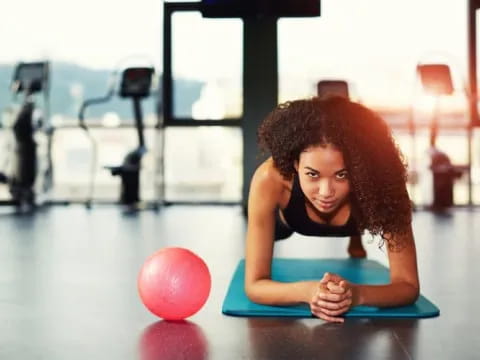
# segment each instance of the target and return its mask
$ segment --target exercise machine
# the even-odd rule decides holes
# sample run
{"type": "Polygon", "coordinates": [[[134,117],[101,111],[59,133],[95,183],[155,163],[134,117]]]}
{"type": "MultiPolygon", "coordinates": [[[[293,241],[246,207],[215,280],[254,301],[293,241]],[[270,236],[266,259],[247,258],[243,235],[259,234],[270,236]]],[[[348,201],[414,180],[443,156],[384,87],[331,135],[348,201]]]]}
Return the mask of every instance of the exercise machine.
{"type": "Polygon", "coordinates": [[[53,131],[44,120],[48,118],[49,90],[49,62],[21,62],[15,67],[11,86],[11,90],[15,101],[19,95],[24,95],[19,108],[10,111],[13,115],[9,124],[2,124],[3,128],[11,129],[12,135],[6,146],[6,163],[0,174],[0,183],[7,184],[11,199],[0,201],[0,205],[12,205],[23,211],[33,210],[41,201],[38,195],[51,189],[52,179],[51,144],[53,131]],[[34,95],[43,94],[43,117],[37,103],[39,99],[34,95]],[[38,136],[44,136],[45,141],[37,142],[38,136]],[[46,149],[37,150],[39,146],[46,146],[46,149]]]}
{"type": "MultiPolygon", "coordinates": [[[[430,124],[430,134],[428,154],[429,158],[429,168],[432,174],[432,201],[429,205],[430,210],[442,212],[454,205],[453,196],[453,189],[455,180],[459,178],[465,173],[469,171],[469,165],[454,165],[447,154],[439,149],[436,143],[438,135],[439,101],[441,96],[450,95],[454,92],[452,79],[449,66],[445,64],[417,64],[417,73],[420,78],[422,84],[425,92],[435,97],[435,105],[430,124]]],[[[411,126],[414,130],[413,120],[411,126]]]]}
{"type": "Polygon", "coordinates": [[[136,133],[137,131],[138,144],[136,148],[126,154],[121,165],[107,166],[104,167],[110,171],[112,175],[120,177],[121,181],[121,190],[119,198],[119,203],[125,206],[129,210],[138,210],[146,208],[158,209],[158,204],[155,202],[151,204],[142,203],[140,197],[140,175],[142,159],[147,150],[144,137],[144,125],[141,101],[150,96],[154,71],[153,67],[130,67],[123,70],[120,75],[118,83],[114,82],[105,96],[97,98],[88,99],[84,101],[80,108],[78,119],[80,127],[85,130],[92,143],[93,154],[89,192],[86,202],[87,207],[91,207],[93,199],[97,153],[98,146],[94,138],[91,134],[85,120],[85,111],[92,105],[105,103],[111,100],[116,93],[123,99],[132,99],[136,133]]]}
{"type": "Polygon", "coordinates": [[[345,98],[350,100],[350,95],[349,86],[348,82],[344,80],[322,80],[317,83],[317,96],[321,98],[326,98],[332,96],[337,96],[345,98]]]}

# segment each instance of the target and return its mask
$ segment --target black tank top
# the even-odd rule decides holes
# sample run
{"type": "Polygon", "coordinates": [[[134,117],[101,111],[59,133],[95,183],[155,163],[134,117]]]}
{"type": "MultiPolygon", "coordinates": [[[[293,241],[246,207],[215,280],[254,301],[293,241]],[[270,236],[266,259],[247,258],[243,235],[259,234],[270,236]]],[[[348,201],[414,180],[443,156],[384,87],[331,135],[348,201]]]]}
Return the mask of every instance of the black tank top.
{"type": "Polygon", "coordinates": [[[350,214],[348,221],[343,225],[334,225],[318,223],[310,219],[307,213],[305,205],[305,196],[300,186],[297,173],[294,176],[291,194],[287,207],[282,211],[285,221],[292,230],[303,235],[312,236],[339,237],[362,235],[361,234],[354,219],[350,214]]]}

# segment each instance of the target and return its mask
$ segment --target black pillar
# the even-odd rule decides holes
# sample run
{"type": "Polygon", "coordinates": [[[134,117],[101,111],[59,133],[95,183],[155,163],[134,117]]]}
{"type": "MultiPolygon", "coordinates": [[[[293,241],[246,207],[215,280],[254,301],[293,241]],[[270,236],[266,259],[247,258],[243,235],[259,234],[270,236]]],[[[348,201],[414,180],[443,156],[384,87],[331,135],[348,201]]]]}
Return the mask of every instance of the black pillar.
{"type": "Polygon", "coordinates": [[[242,124],[243,136],[243,201],[244,211],[247,207],[250,181],[255,170],[262,160],[259,153],[256,138],[256,132],[259,125],[266,115],[277,105],[278,89],[277,48],[277,18],[249,18],[244,20],[244,27],[243,95],[243,120],[242,124]]]}

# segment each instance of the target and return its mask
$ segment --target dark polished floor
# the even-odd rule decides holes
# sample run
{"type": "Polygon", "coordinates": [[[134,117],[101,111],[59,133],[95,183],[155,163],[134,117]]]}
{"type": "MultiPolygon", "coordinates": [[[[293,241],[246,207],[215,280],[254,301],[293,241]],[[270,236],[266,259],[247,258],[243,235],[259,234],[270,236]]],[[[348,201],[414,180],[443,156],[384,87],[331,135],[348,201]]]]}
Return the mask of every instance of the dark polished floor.
{"type": "MultiPolygon", "coordinates": [[[[62,359],[317,359],[478,359],[480,348],[479,334],[480,272],[480,210],[456,210],[451,217],[436,216],[426,212],[415,213],[414,230],[417,242],[422,293],[440,307],[441,317],[416,320],[387,320],[349,319],[343,324],[329,324],[317,319],[293,320],[289,319],[237,318],[221,315],[221,305],[234,267],[243,255],[245,222],[238,207],[198,207],[172,206],[157,212],[144,212],[136,216],[126,216],[116,207],[99,207],[89,211],[80,206],[47,208],[33,216],[0,215],[0,359],[62,359]],[[145,257],[164,246],[181,246],[190,248],[206,261],[212,273],[212,292],[204,308],[187,322],[174,323],[159,321],[143,307],[136,292],[136,276],[145,257]]],[[[276,257],[345,257],[346,239],[316,239],[295,236],[276,245],[276,257]]],[[[385,254],[372,242],[364,238],[369,257],[386,263],[385,254]]]]}

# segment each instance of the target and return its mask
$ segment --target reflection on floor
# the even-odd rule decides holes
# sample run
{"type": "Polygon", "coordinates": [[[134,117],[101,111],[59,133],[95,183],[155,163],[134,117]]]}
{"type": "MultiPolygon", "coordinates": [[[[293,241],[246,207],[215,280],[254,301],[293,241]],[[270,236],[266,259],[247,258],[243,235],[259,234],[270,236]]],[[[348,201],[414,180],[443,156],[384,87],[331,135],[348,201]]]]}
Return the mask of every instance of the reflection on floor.
{"type": "MultiPolygon", "coordinates": [[[[174,206],[161,209],[158,213],[145,211],[134,216],[125,215],[116,207],[98,207],[89,211],[80,206],[47,208],[31,216],[12,216],[1,209],[0,220],[0,320],[2,331],[0,342],[0,359],[23,359],[301,359],[317,358],[322,353],[326,358],[477,359],[480,347],[477,337],[480,332],[480,323],[476,321],[480,294],[477,284],[480,273],[478,262],[480,255],[480,211],[461,209],[453,211],[450,216],[436,216],[427,212],[416,212],[414,218],[414,230],[417,243],[422,292],[441,308],[441,317],[419,320],[349,320],[343,325],[326,324],[317,319],[299,320],[225,317],[219,311],[234,267],[243,254],[246,224],[239,207],[174,206]],[[136,288],[136,276],[144,259],[157,249],[166,246],[182,246],[192,249],[206,261],[212,273],[212,291],[206,306],[187,322],[170,323],[159,321],[145,309],[138,299],[136,288]]],[[[281,257],[345,257],[347,239],[294,237],[276,244],[275,255],[281,257]]],[[[377,246],[378,240],[364,237],[369,257],[386,264],[386,253],[377,246]]]]}

